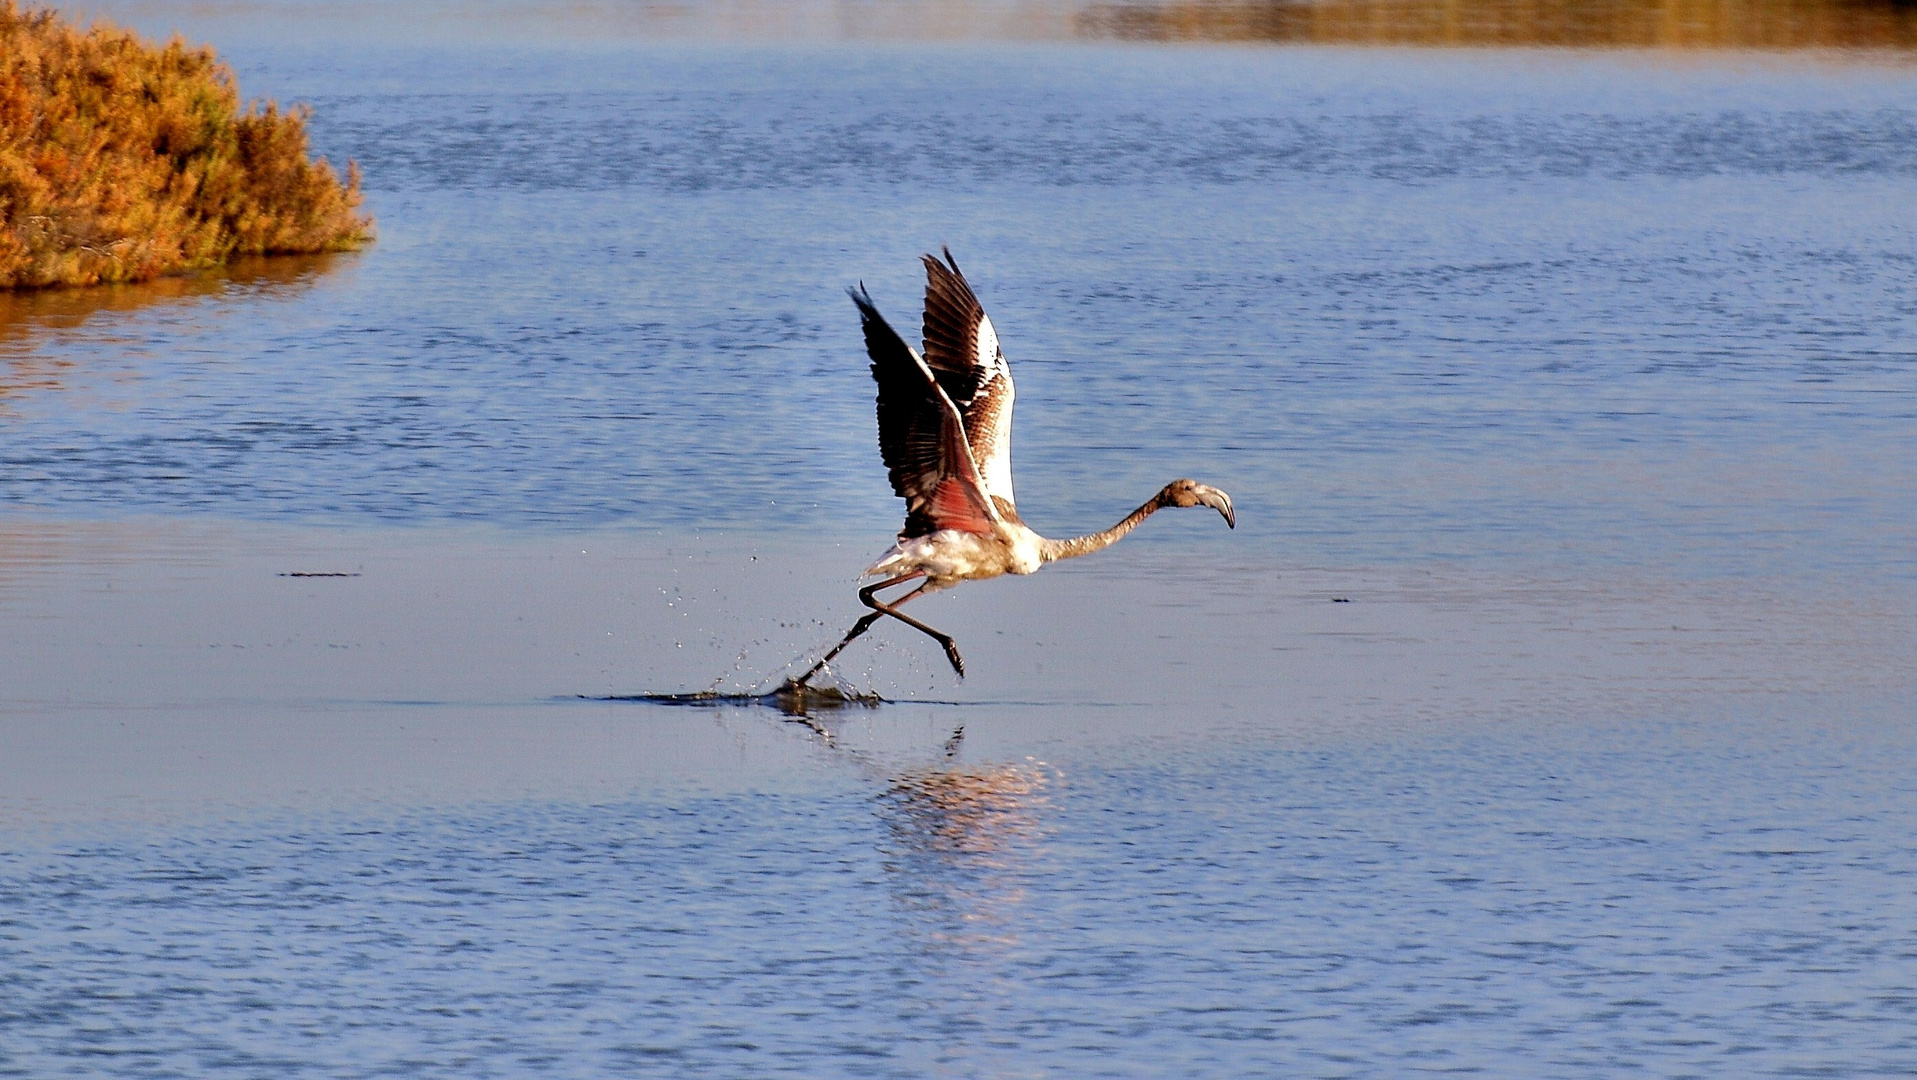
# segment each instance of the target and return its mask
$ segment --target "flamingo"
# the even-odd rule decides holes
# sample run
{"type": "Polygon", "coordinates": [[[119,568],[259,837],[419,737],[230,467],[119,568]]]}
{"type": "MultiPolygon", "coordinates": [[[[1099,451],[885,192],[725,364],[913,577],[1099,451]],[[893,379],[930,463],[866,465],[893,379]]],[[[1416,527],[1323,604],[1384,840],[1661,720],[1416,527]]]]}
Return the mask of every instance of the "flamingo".
{"type": "Polygon", "coordinates": [[[1124,537],[1159,508],[1213,507],[1235,529],[1234,505],[1225,491],[1186,478],[1176,479],[1107,530],[1063,540],[1042,537],[1019,520],[1013,490],[1010,443],[1014,390],[1012,377],[993,325],[946,247],[943,262],[928,253],[921,257],[928,275],[923,318],[924,353],[912,349],[883,318],[862,284],[847,290],[859,311],[873,376],[878,384],[877,409],[880,449],[894,492],[906,500],[908,514],[894,546],[859,577],[882,579],[859,590],[860,601],[872,610],[805,674],[785,685],[797,691],[881,617],[890,616],[937,640],[961,680],[964,662],[952,637],[898,610],[913,598],[967,581],[1033,573],[1048,563],[1099,551],[1124,537]],[[919,585],[887,603],[877,592],[917,580],[919,585]]]}

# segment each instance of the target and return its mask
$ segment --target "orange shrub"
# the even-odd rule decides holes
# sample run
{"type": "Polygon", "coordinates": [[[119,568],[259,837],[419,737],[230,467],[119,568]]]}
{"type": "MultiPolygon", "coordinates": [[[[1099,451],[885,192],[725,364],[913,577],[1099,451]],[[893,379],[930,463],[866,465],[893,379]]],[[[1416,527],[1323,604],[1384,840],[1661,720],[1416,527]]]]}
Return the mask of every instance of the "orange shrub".
{"type": "Polygon", "coordinates": [[[232,74],[208,48],[188,48],[179,38],[158,49],[109,24],[78,32],[47,11],[21,11],[13,0],[0,0],[0,289],[131,281],[219,264],[236,255],[315,252],[356,247],[372,238],[372,221],[356,212],[361,200],[357,167],[350,164],[344,185],[325,160],[309,161],[304,108],[241,107],[232,74]]]}

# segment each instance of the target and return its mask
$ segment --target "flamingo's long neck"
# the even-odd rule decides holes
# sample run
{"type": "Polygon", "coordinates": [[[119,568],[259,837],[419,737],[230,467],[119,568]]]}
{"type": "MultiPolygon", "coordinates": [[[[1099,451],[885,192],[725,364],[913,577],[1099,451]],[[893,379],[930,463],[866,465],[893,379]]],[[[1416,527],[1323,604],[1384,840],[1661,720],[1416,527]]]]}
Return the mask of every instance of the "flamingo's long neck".
{"type": "Polygon", "coordinates": [[[1161,491],[1111,527],[1099,532],[1063,540],[1044,539],[1040,552],[1046,562],[1076,557],[1094,552],[1109,546],[1125,536],[1164,504],[1165,491],[1161,491]]]}

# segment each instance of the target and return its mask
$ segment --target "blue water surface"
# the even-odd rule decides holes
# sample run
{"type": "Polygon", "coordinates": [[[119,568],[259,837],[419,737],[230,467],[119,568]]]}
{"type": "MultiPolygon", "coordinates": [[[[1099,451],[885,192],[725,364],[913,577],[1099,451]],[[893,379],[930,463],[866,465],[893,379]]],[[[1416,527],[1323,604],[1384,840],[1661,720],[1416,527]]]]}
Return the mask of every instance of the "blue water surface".
{"type": "Polygon", "coordinates": [[[10,323],[6,348],[16,369],[0,456],[0,500],[64,514],[180,513],[353,523],[474,520],[528,527],[744,528],[854,537],[884,535],[897,513],[875,456],[869,380],[846,285],[862,279],[899,326],[915,328],[920,253],[950,244],[995,318],[1021,388],[1015,438],[1022,514],[1050,534],[1101,527],[1175,475],[1197,475],[1235,493],[1249,537],[1308,560],[1465,559],[1682,565],[1684,573],[1911,573],[1917,329],[1917,80],[1905,66],[1727,58],[1693,65],[1637,55],[1006,45],[433,44],[298,46],[243,37],[231,53],[246,91],[312,102],[315,147],[361,165],[380,243],[308,274],[83,318],[10,323]]]}
{"type": "Polygon", "coordinates": [[[539,32],[461,36],[434,5],[384,10],[380,33],[273,19],[274,6],[129,4],[115,14],[151,33],[213,38],[249,95],[311,103],[314,148],[360,167],[380,240],[359,254],[247,264],[190,281],[0,301],[0,1076],[259,1077],[1893,1076],[1917,1073],[1917,558],[1917,69],[1894,57],[1007,43],[677,42],[539,32]],[[877,456],[870,380],[846,286],[862,280],[902,332],[916,333],[921,253],[949,244],[995,321],[1020,388],[1014,441],[1022,518],[1052,536],[1104,526],[1177,475],[1229,489],[1240,524],[1168,512],[1100,558],[917,602],[972,661],[962,684],[922,637],[883,625],[834,671],[893,704],[798,720],[771,709],[588,700],[646,691],[761,688],[825,649],[858,613],[852,582],[900,521],[877,456]]]}

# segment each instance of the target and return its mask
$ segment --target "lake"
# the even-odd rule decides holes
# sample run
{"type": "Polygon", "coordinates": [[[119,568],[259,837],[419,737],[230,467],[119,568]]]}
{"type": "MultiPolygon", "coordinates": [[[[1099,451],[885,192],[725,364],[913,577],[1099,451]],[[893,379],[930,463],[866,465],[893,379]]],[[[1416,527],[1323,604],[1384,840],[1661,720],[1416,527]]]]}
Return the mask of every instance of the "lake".
{"type": "Polygon", "coordinates": [[[247,95],[311,103],[315,151],[360,164],[380,241],[354,255],[246,261],[220,273],[109,290],[0,296],[0,1076],[1318,1076],[1906,1075],[1917,1067],[1917,121],[1907,8],[1786,8],[1712,36],[1629,5],[1456,25],[1225,5],[540,5],[288,3],[123,3],[84,10],[217,46],[247,95]],[[844,684],[887,701],[799,717],[748,704],[666,705],[636,695],[763,691],[819,656],[859,614],[856,575],[888,545],[903,512],[884,479],[851,283],[916,339],[922,253],[948,244],[991,314],[1016,377],[1020,515],[1053,537],[1103,528],[1177,475],[1230,490],[1239,519],[1167,511],[1100,556],[916,602],[966,653],[963,682],[923,635],[882,625],[833,664],[844,684]]]}

